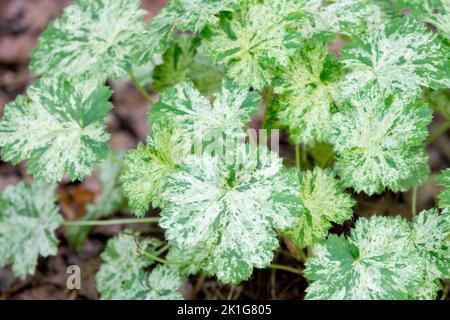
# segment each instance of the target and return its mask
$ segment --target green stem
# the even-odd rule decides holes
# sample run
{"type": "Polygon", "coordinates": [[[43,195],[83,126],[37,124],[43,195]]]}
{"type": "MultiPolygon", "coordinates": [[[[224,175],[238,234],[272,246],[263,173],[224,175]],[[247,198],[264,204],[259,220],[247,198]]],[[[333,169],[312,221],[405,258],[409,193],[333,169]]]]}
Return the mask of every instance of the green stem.
{"type": "Polygon", "coordinates": [[[442,291],[443,291],[442,293],[441,300],[446,300],[447,298],[449,286],[449,283],[446,283],[446,284],[442,286],[442,291]]]}
{"type": "Polygon", "coordinates": [[[194,264],[199,262],[197,261],[175,261],[162,258],[157,255],[154,255],[146,251],[140,246],[139,242],[135,237],[135,242],[139,253],[144,255],[158,262],[163,264],[174,265],[189,265],[194,264]]]}
{"type": "Polygon", "coordinates": [[[268,267],[275,270],[281,270],[289,272],[296,274],[303,275],[303,271],[299,269],[293,268],[288,266],[276,264],[270,264],[268,267]]]}
{"type": "Polygon", "coordinates": [[[113,153],[115,152],[109,152],[108,156],[110,160],[114,162],[120,166],[120,167],[125,168],[126,166],[125,162],[119,158],[113,153]]]}
{"type": "Polygon", "coordinates": [[[131,79],[133,83],[136,87],[141,93],[150,105],[153,105],[153,100],[152,98],[147,92],[141,83],[133,72],[130,72],[129,74],[131,79]]]}
{"type": "Polygon", "coordinates": [[[159,256],[160,255],[169,249],[170,246],[167,244],[165,245],[156,252],[156,254],[159,256]]]}
{"type": "Polygon", "coordinates": [[[66,226],[102,226],[109,225],[132,224],[151,223],[155,223],[159,222],[160,217],[151,217],[147,218],[135,218],[123,219],[101,220],[85,220],[71,221],[67,221],[63,224],[66,226]]]}
{"type": "Polygon", "coordinates": [[[448,130],[449,128],[450,130],[450,120],[442,123],[434,130],[428,138],[426,142],[427,145],[431,144],[435,140],[442,134],[448,130]]]}
{"type": "Polygon", "coordinates": [[[269,87],[266,92],[267,93],[263,94],[263,97],[265,101],[265,107],[262,119],[262,128],[265,129],[266,127],[267,112],[271,107],[272,102],[273,88],[271,87],[269,87]]]}
{"type": "Polygon", "coordinates": [[[411,209],[412,218],[414,219],[416,215],[416,211],[417,195],[417,187],[413,187],[412,192],[411,209]]]}
{"type": "Polygon", "coordinates": [[[299,144],[295,144],[295,154],[296,166],[299,171],[301,171],[301,157],[300,146],[299,144]]]}

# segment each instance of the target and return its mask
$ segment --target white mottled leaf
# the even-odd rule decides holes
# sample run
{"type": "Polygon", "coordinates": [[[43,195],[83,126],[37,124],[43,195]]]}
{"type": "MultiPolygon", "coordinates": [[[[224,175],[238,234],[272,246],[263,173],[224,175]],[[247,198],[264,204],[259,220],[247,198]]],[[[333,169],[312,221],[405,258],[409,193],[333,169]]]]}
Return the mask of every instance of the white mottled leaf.
{"type": "Polygon", "coordinates": [[[281,124],[288,127],[291,139],[296,143],[312,144],[316,141],[326,141],[332,127],[332,110],[335,103],[337,91],[337,81],[340,75],[340,67],[335,58],[328,53],[327,37],[316,37],[305,42],[302,50],[296,53],[287,67],[275,81],[275,91],[278,95],[275,103],[279,104],[281,108],[278,114],[281,124]]]}
{"type": "Polygon", "coordinates": [[[123,288],[126,299],[135,300],[180,300],[184,299],[179,290],[182,283],[176,268],[172,266],[164,265],[158,265],[149,273],[140,272],[134,275],[128,280],[124,284],[123,288]]]}
{"type": "Polygon", "coordinates": [[[186,138],[182,131],[171,125],[166,122],[159,124],[153,128],[152,134],[148,137],[146,146],[140,145],[134,150],[130,151],[125,159],[125,163],[126,167],[120,177],[125,195],[128,199],[131,208],[137,216],[143,216],[148,209],[150,203],[155,207],[163,205],[161,194],[167,181],[167,175],[175,169],[183,160],[190,150],[191,146],[191,141],[186,138]]]}
{"type": "Polygon", "coordinates": [[[146,267],[150,266],[154,261],[148,257],[140,253],[136,241],[139,241],[139,246],[144,250],[153,251],[159,244],[157,241],[152,239],[138,240],[139,235],[129,230],[126,230],[109,240],[104,251],[101,255],[102,263],[100,269],[96,275],[96,283],[102,299],[114,300],[127,299],[126,291],[123,287],[125,282],[136,275],[146,267]]]}
{"type": "Polygon", "coordinates": [[[32,51],[31,69],[34,76],[52,76],[64,75],[70,77],[80,76],[88,73],[101,81],[111,78],[119,78],[127,74],[132,67],[130,58],[138,40],[145,31],[143,20],[146,11],[140,9],[140,0],[78,0],[75,4],[65,9],[62,18],[52,22],[46,31],[40,36],[37,47],[32,51]]]}
{"type": "Polygon", "coordinates": [[[208,255],[202,263],[202,268],[209,274],[215,274],[221,281],[237,283],[248,278],[255,267],[262,268],[268,265],[273,257],[273,251],[279,246],[274,229],[285,229],[294,224],[302,209],[302,205],[297,196],[298,184],[295,178],[282,172],[281,159],[274,153],[269,153],[263,150],[251,150],[248,145],[242,145],[236,151],[233,159],[228,159],[206,155],[202,157],[190,156],[181,164],[180,169],[169,175],[169,181],[162,197],[170,204],[162,212],[160,225],[166,229],[166,237],[169,242],[182,250],[200,246],[204,248],[208,255]]]}
{"type": "Polygon", "coordinates": [[[333,117],[334,129],[331,138],[336,154],[336,168],[345,186],[354,188],[358,192],[362,191],[370,195],[381,192],[387,187],[395,192],[407,190],[413,186],[420,185],[428,175],[429,171],[424,145],[424,141],[428,135],[427,125],[431,122],[432,115],[430,110],[418,102],[407,101],[398,95],[391,96],[386,99],[383,93],[375,86],[357,95],[333,117]]]}
{"type": "Polygon", "coordinates": [[[16,163],[28,159],[28,172],[49,181],[60,181],[66,172],[72,180],[81,179],[90,173],[95,162],[100,162],[106,158],[108,150],[106,143],[109,137],[102,122],[112,106],[108,101],[111,95],[111,91],[104,87],[87,89],[86,83],[91,84],[90,79],[72,83],[61,78],[56,81],[48,79],[41,80],[27,90],[29,97],[19,97],[13,102],[6,106],[4,116],[0,122],[0,142],[2,159],[16,163]]]}
{"type": "Polygon", "coordinates": [[[15,186],[8,186],[0,196],[0,267],[12,263],[12,269],[15,275],[21,278],[25,278],[29,274],[33,274],[37,263],[38,256],[46,257],[50,255],[56,255],[57,251],[58,240],[55,235],[55,230],[64,222],[58,212],[58,208],[54,203],[56,199],[55,192],[55,186],[40,181],[36,181],[31,185],[25,182],[21,182],[15,186]]]}
{"type": "Polygon", "coordinates": [[[221,91],[216,97],[212,105],[207,98],[202,96],[198,90],[190,83],[185,83],[178,85],[162,94],[158,102],[154,105],[149,113],[149,121],[151,124],[166,120],[180,128],[184,131],[186,135],[194,136],[211,137],[218,133],[233,134],[240,134],[244,133],[245,125],[250,121],[251,117],[259,111],[259,106],[261,99],[257,93],[253,92],[237,87],[235,83],[229,80],[224,80],[221,91]]]}
{"type": "Polygon", "coordinates": [[[342,49],[342,61],[348,73],[342,83],[342,96],[348,97],[358,92],[369,84],[376,83],[384,90],[391,92],[398,90],[404,95],[414,96],[420,94],[421,86],[437,88],[450,86],[450,65],[449,52],[441,45],[437,35],[427,31],[424,25],[419,24],[412,19],[406,18],[402,19],[396,19],[386,25],[368,26],[366,34],[359,37],[354,37],[353,41],[342,49]]]}
{"type": "Polygon", "coordinates": [[[230,17],[223,17],[217,28],[211,28],[211,35],[206,46],[206,52],[217,64],[225,64],[227,68],[227,73],[235,82],[244,87],[253,87],[259,90],[272,81],[275,67],[284,67],[289,63],[289,58],[299,46],[299,35],[295,29],[295,18],[301,7],[302,0],[266,0],[262,1],[252,0],[243,1],[239,10],[233,13],[230,17]]]}
{"type": "Polygon", "coordinates": [[[407,299],[411,293],[416,290],[421,279],[421,270],[415,255],[410,254],[414,250],[412,245],[410,228],[407,222],[399,217],[393,218],[375,216],[369,219],[360,218],[348,238],[332,235],[324,242],[315,246],[313,250],[313,255],[306,263],[305,276],[312,282],[307,289],[306,299],[355,300],[407,299]]]}
{"type": "Polygon", "coordinates": [[[323,170],[316,167],[313,171],[307,171],[304,175],[298,174],[300,181],[300,191],[299,196],[305,207],[304,214],[299,218],[294,226],[286,230],[284,234],[290,237],[298,247],[303,248],[326,238],[328,231],[332,226],[331,222],[341,224],[352,217],[352,206],[356,203],[350,196],[344,192],[340,182],[336,180],[334,172],[330,169],[323,170]]]}

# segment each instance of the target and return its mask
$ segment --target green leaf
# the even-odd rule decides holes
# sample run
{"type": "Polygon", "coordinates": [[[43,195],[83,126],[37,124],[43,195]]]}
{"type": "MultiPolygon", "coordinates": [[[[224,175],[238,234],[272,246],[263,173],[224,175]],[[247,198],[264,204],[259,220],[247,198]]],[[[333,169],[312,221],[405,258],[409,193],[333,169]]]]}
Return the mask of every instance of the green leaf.
{"type": "Polygon", "coordinates": [[[138,247],[135,241],[139,241],[139,245],[143,250],[152,251],[159,245],[158,241],[153,239],[137,240],[139,235],[129,230],[126,230],[109,240],[104,251],[101,255],[102,263],[100,269],[96,275],[96,283],[102,299],[113,300],[127,299],[126,291],[123,287],[125,282],[140,272],[146,267],[151,265],[155,262],[138,251],[138,247]]]}
{"type": "Polygon", "coordinates": [[[75,4],[65,9],[62,18],[52,22],[48,28],[40,37],[37,46],[32,52],[31,69],[34,76],[55,76],[64,75],[70,77],[77,77],[87,73],[103,82],[108,78],[119,78],[127,74],[131,68],[130,59],[138,40],[145,31],[143,20],[146,11],[140,9],[140,0],[78,0],[75,4]]]}
{"type": "Polygon", "coordinates": [[[444,208],[450,208],[450,169],[447,169],[442,172],[442,174],[439,179],[439,183],[445,188],[439,195],[439,207],[444,208]]]}
{"type": "Polygon", "coordinates": [[[421,270],[415,255],[410,254],[414,250],[412,245],[410,228],[407,222],[399,217],[393,218],[375,216],[370,219],[360,218],[348,238],[332,235],[324,242],[315,246],[313,250],[313,255],[306,263],[305,275],[312,283],[307,289],[307,299],[355,300],[407,299],[410,294],[416,290],[421,278],[421,270]]]}
{"type": "Polygon", "coordinates": [[[154,105],[149,113],[149,121],[151,124],[163,121],[168,121],[183,129],[187,135],[196,136],[200,133],[202,137],[210,137],[217,133],[234,134],[240,134],[244,133],[246,123],[250,121],[251,117],[259,111],[260,97],[256,92],[248,92],[248,90],[237,87],[235,83],[230,80],[224,80],[221,91],[216,97],[212,106],[207,98],[202,96],[199,91],[195,89],[191,83],[184,83],[164,92],[161,96],[158,102],[154,105]]]}
{"type": "Polygon", "coordinates": [[[291,62],[275,81],[275,92],[279,94],[277,99],[281,109],[278,114],[281,124],[289,128],[290,137],[295,143],[310,144],[317,140],[321,142],[326,141],[332,128],[332,112],[338,90],[337,83],[340,73],[340,68],[335,58],[328,53],[327,37],[317,37],[306,41],[301,51],[293,57],[291,62]]]}
{"type": "Polygon", "coordinates": [[[210,95],[220,89],[221,83],[224,77],[224,73],[221,67],[216,66],[206,57],[200,52],[198,47],[200,44],[199,38],[186,35],[181,35],[176,38],[174,42],[164,55],[163,58],[164,62],[156,67],[153,73],[153,89],[160,91],[167,89],[183,82],[187,82],[192,81],[197,89],[204,95],[210,95]]]}
{"type": "MultiPolygon", "coordinates": [[[[121,164],[116,161],[120,161],[124,156],[124,152],[118,150],[116,151],[111,151],[110,157],[97,167],[96,174],[100,182],[100,194],[94,203],[87,204],[86,208],[86,212],[82,219],[83,220],[93,220],[99,217],[104,217],[109,216],[117,212],[124,200],[122,189],[118,178],[122,168],[121,164]]],[[[68,227],[66,236],[71,244],[73,246],[78,250],[82,250],[89,233],[92,228],[91,226],[71,226],[73,227],[68,227]]]]}
{"type": "Polygon", "coordinates": [[[24,278],[29,274],[33,274],[37,263],[38,256],[46,257],[57,254],[58,241],[55,235],[55,231],[63,222],[63,218],[58,214],[59,209],[55,204],[55,186],[41,181],[36,181],[31,185],[25,182],[21,182],[15,186],[8,186],[0,196],[0,266],[12,264],[12,270],[17,277],[24,278]]]}
{"type": "Polygon", "coordinates": [[[248,0],[242,2],[240,10],[227,17],[223,17],[217,28],[212,28],[210,38],[206,46],[206,53],[218,64],[225,64],[227,68],[227,74],[240,85],[244,87],[252,87],[256,89],[261,89],[272,81],[274,68],[287,66],[290,57],[299,46],[299,35],[295,30],[295,15],[301,8],[300,4],[304,1],[296,0],[268,0],[262,1],[248,0]]]}
{"type": "Polygon", "coordinates": [[[134,300],[181,300],[184,298],[178,290],[182,284],[181,279],[176,269],[172,266],[162,265],[158,265],[149,273],[140,272],[132,276],[132,278],[126,281],[123,286],[125,299],[134,300]]]}
{"type": "Polygon", "coordinates": [[[342,61],[348,73],[342,83],[341,95],[348,97],[359,91],[369,84],[376,83],[384,90],[391,92],[398,90],[404,95],[416,96],[420,94],[421,86],[436,88],[446,88],[450,86],[450,62],[448,50],[440,44],[436,34],[427,31],[425,26],[418,23],[410,18],[396,19],[386,25],[368,25],[366,34],[360,37],[355,37],[352,42],[344,47],[341,51],[343,57],[342,61]]]}
{"type": "Polygon", "coordinates": [[[446,209],[441,213],[436,209],[431,209],[420,213],[413,221],[413,238],[417,254],[422,258],[425,263],[425,272],[427,276],[431,276],[435,279],[450,279],[450,273],[450,210],[446,209]]]}
{"type": "Polygon", "coordinates": [[[427,125],[431,122],[432,116],[431,111],[419,102],[408,101],[397,95],[391,96],[386,99],[384,94],[375,86],[355,96],[333,117],[334,127],[331,138],[336,154],[336,168],[345,186],[354,188],[358,192],[362,191],[370,195],[383,192],[386,187],[396,192],[407,190],[413,186],[421,185],[429,174],[428,159],[424,146],[424,141],[428,135],[427,125]]]}
{"type": "Polygon", "coordinates": [[[440,112],[443,116],[450,120],[450,93],[449,89],[432,90],[427,88],[425,88],[422,93],[422,97],[426,102],[429,106],[431,108],[436,111],[440,112]]]}
{"type": "Polygon", "coordinates": [[[293,227],[285,231],[285,234],[293,239],[294,243],[300,248],[306,247],[326,238],[328,231],[332,226],[331,222],[341,224],[352,217],[352,207],[356,204],[350,195],[346,194],[340,183],[336,180],[334,172],[330,169],[323,170],[316,167],[313,171],[307,171],[303,176],[298,172],[298,176],[300,180],[300,197],[306,209],[304,214],[297,221],[293,227]]]}
{"type": "Polygon", "coordinates": [[[108,152],[107,141],[109,137],[102,122],[112,106],[108,101],[111,95],[111,91],[105,87],[87,89],[91,81],[85,79],[80,83],[76,82],[72,83],[61,78],[56,81],[47,79],[39,81],[28,89],[29,98],[19,97],[13,102],[6,106],[4,116],[0,121],[0,142],[2,158],[15,164],[23,160],[28,160],[28,172],[49,181],[60,181],[66,172],[72,180],[81,179],[90,173],[94,163],[105,159],[108,152]]]}
{"type": "Polygon", "coordinates": [[[191,141],[187,139],[183,132],[175,127],[165,122],[154,127],[152,134],[148,137],[146,146],[140,144],[136,150],[129,152],[125,159],[125,163],[126,167],[120,177],[125,195],[128,199],[131,208],[137,216],[142,217],[148,209],[150,202],[155,207],[164,205],[161,196],[167,181],[167,175],[173,171],[177,165],[181,163],[190,150],[191,146],[191,141]]]}
{"type": "Polygon", "coordinates": [[[250,149],[249,145],[240,145],[232,159],[223,158],[206,154],[202,157],[190,156],[183,162],[178,170],[169,175],[169,181],[162,197],[170,204],[163,210],[160,225],[166,229],[166,237],[169,242],[182,250],[200,246],[204,249],[208,256],[201,264],[203,269],[209,274],[214,274],[225,283],[231,282],[236,283],[249,278],[254,268],[263,268],[271,262],[274,250],[278,247],[278,240],[274,229],[285,229],[293,225],[301,213],[303,207],[298,197],[298,184],[296,178],[281,171],[282,165],[281,160],[276,154],[263,149],[250,149]]]}
{"type": "Polygon", "coordinates": [[[177,13],[179,13],[177,26],[182,31],[187,31],[187,30],[198,33],[208,24],[216,24],[218,21],[218,13],[225,11],[234,11],[239,5],[240,0],[175,0],[174,2],[178,3],[177,13]]]}

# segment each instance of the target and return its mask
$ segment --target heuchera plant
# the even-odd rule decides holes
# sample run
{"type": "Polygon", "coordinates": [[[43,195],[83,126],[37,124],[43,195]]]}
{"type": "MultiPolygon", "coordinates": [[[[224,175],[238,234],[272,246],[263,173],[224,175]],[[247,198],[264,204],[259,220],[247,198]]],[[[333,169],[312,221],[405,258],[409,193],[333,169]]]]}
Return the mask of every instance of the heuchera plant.
{"type": "Polygon", "coordinates": [[[97,275],[97,287],[103,299],[181,299],[180,287],[184,277],[201,272],[223,282],[236,284],[248,279],[256,268],[275,268],[302,274],[297,267],[272,264],[281,239],[296,246],[308,285],[306,299],[436,299],[442,279],[450,279],[450,168],[443,171],[438,180],[443,189],[437,199],[438,207],[415,214],[416,189],[431,176],[425,144],[450,127],[450,3],[444,0],[332,0],[172,0],[147,24],[139,0],[78,0],[43,32],[31,56],[30,70],[39,79],[21,96],[7,105],[0,123],[1,159],[16,164],[27,159],[27,170],[35,182],[8,186],[0,196],[0,265],[12,265],[13,274],[21,278],[33,273],[39,256],[56,255],[58,243],[55,230],[67,225],[66,236],[75,248],[82,248],[91,226],[99,224],[158,223],[165,232],[165,243],[127,229],[110,240],[101,256],[103,263],[97,275]],[[147,120],[151,131],[146,142],[126,153],[109,150],[105,118],[113,107],[109,101],[112,94],[105,81],[130,78],[151,105],[147,120]],[[371,216],[357,219],[349,235],[328,234],[331,226],[352,220],[355,202],[350,193],[380,194],[389,189],[395,192],[413,191],[412,218],[371,216]],[[81,180],[92,173],[95,165],[102,192],[80,221],[64,221],[56,204],[56,183],[64,179],[81,180]],[[246,127],[264,102],[262,129],[286,128],[296,152],[295,166],[247,136],[246,127]],[[146,65],[153,65],[152,89],[160,94],[155,104],[134,71],[146,65]],[[96,220],[113,214],[126,205],[137,218],[118,220],[96,220]],[[430,136],[427,128],[435,112],[448,120],[430,136]],[[329,50],[329,44],[337,39],[345,43],[338,53],[329,50]],[[144,217],[151,207],[162,209],[159,217],[144,217]],[[308,149],[313,162],[306,171],[308,149]]]}

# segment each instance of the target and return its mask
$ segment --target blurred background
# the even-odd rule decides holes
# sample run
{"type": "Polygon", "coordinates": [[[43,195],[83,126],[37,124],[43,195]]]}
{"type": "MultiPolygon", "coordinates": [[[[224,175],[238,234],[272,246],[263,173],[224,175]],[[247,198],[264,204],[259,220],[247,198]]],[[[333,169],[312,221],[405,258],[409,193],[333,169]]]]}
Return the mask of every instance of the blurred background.
{"type": "MultiPolygon", "coordinates": [[[[99,299],[95,284],[95,276],[101,261],[99,256],[105,246],[107,240],[127,226],[104,226],[93,228],[82,250],[77,251],[66,241],[66,230],[60,229],[58,235],[61,242],[57,256],[40,259],[35,275],[22,280],[15,279],[9,268],[0,268],[0,299],[99,299]],[[68,290],[66,286],[66,267],[73,264],[80,265],[82,273],[82,290],[68,290]]],[[[49,22],[60,15],[64,7],[74,2],[70,0],[0,0],[0,116],[6,104],[24,91],[34,80],[30,75],[28,69],[29,55],[39,35],[46,27],[49,22]]],[[[307,281],[301,276],[277,270],[255,270],[251,279],[235,287],[224,285],[212,278],[208,278],[202,275],[193,276],[185,282],[182,291],[186,298],[197,299],[223,299],[227,298],[240,299],[303,299],[307,281]]],[[[129,149],[144,141],[148,133],[147,118],[148,105],[142,96],[129,81],[116,81],[108,83],[114,91],[112,101],[115,107],[108,117],[107,124],[111,135],[110,146],[116,149],[129,149]]],[[[64,217],[69,220],[80,219],[86,212],[86,205],[95,201],[99,193],[99,181],[94,175],[82,182],[72,183],[64,180],[59,187],[59,199],[64,217]]],[[[410,214],[411,193],[397,194],[387,191],[383,195],[370,197],[362,195],[353,195],[359,204],[354,208],[355,216],[368,216],[376,213],[382,215],[401,215],[407,218],[410,214]]],[[[448,132],[435,140],[428,148],[431,169],[435,173],[446,167],[450,167],[450,137],[448,132]]],[[[0,193],[8,185],[16,184],[21,180],[32,180],[26,173],[24,162],[15,166],[0,161],[0,193]]],[[[418,210],[434,207],[436,195],[440,190],[433,176],[418,191],[418,210]]],[[[298,267],[296,249],[287,239],[283,239],[282,247],[276,258],[277,263],[298,267]]],[[[142,5],[150,14],[147,19],[156,14],[165,4],[166,0],[143,0],[142,5]]],[[[147,234],[163,239],[163,232],[156,225],[139,225],[133,227],[147,234]]],[[[293,152],[287,144],[284,137],[281,146],[281,152],[288,160],[293,158],[293,152]]],[[[335,226],[331,231],[337,233],[346,233],[353,224],[353,220],[342,226],[335,226]]],[[[442,120],[438,114],[430,128],[432,131],[442,120]]],[[[127,212],[117,212],[116,217],[126,216],[127,212]]],[[[320,154],[320,150],[311,150],[309,156],[314,158],[314,151],[320,154]]],[[[254,120],[256,128],[258,119],[254,120]]],[[[338,47],[331,49],[337,51],[338,47]]]]}

